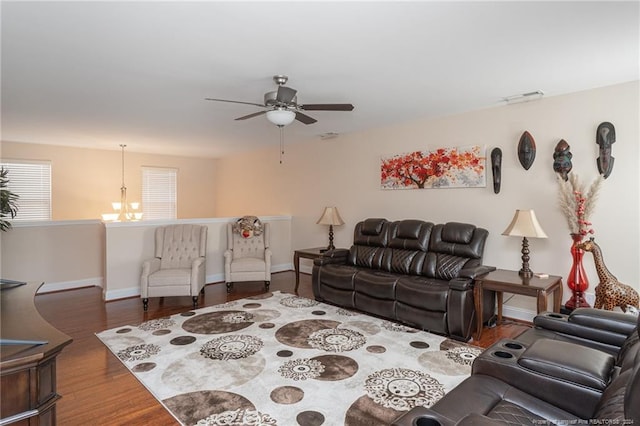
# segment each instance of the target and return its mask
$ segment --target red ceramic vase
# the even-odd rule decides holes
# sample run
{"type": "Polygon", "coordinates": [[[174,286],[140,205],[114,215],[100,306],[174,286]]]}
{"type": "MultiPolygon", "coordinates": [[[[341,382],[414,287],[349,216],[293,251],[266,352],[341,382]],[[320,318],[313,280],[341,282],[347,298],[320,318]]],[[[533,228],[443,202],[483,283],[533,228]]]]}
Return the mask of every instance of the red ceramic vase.
{"type": "Polygon", "coordinates": [[[584,293],[589,285],[588,279],[582,263],[584,251],[577,248],[576,244],[582,242],[583,236],[579,234],[571,234],[573,242],[570,250],[572,257],[572,265],[567,280],[567,284],[572,292],[571,298],[566,302],[565,307],[567,309],[572,310],[579,307],[590,307],[584,297],[584,293]]]}

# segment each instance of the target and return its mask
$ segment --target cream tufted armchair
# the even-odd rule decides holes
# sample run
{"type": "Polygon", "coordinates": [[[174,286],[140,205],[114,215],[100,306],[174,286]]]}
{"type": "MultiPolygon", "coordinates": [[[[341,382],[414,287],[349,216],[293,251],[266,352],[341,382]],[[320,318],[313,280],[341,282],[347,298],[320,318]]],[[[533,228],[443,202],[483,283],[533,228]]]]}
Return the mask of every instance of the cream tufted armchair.
{"type": "Polygon", "coordinates": [[[205,265],[207,230],[207,226],[184,224],[160,227],[155,230],[155,258],[143,262],[141,278],[141,295],[145,312],[148,308],[148,297],[179,296],[192,296],[193,308],[197,307],[199,293],[203,292],[205,283],[205,265]]]}
{"type": "Polygon", "coordinates": [[[264,223],[263,231],[260,235],[249,238],[245,238],[238,233],[234,232],[232,223],[227,225],[227,235],[228,249],[224,252],[225,262],[225,279],[227,287],[227,292],[231,292],[233,282],[252,281],[264,281],[267,292],[269,289],[271,273],[271,251],[269,247],[270,241],[270,228],[268,223],[264,223]]]}

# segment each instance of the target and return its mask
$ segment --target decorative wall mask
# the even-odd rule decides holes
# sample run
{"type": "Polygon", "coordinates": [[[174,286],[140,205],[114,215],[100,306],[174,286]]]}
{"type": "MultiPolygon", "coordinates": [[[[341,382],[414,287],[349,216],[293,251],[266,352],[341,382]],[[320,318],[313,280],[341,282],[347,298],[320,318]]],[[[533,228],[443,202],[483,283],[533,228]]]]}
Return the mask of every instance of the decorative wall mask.
{"type": "Polygon", "coordinates": [[[238,233],[244,238],[250,238],[261,235],[263,231],[263,225],[259,218],[255,216],[243,216],[234,223],[232,228],[234,232],[238,233]]]}
{"type": "Polygon", "coordinates": [[[519,141],[518,148],[518,157],[521,164],[525,170],[528,170],[534,162],[536,154],[536,148],[535,141],[531,134],[526,130],[522,135],[519,141]]]}
{"type": "Polygon", "coordinates": [[[492,150],[491,155],[491,164],[493,176],[493,183],[494,193],[498,194],[500,192],[501,182],[501,170],[502,152],[500,148],[497,147],[492,150]]]}
{"type": "Polygon", "coordinates": [[[563,180],[566,181],[568,180],[568,174],[572,168],[572,155],[569,144],[563,139],[556,145],[554,150],[553,157],[554,161],[553,166],[554,171],[562,176],[563,180]]]}
{"type": "Polygon", "coordinates": [[[612,144],[616,142],[615,128],[611,122],[603,122],[598,126],[596,134],[596,142],[599,146],[599,156],[597,159],[597,164],[600,175],[601,173],[606,178],[611,174],[615,159],[611,154],[612,144]]]}

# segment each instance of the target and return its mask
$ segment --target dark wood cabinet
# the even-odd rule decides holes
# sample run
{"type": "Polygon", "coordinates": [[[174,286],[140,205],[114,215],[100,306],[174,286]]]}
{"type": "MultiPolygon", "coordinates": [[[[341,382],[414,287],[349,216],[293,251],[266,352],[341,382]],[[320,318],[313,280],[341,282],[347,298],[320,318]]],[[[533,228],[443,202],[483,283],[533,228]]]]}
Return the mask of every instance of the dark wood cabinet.
{"type": "Polygon", "coordinates": [[[0,338],[14,340],[43,341],[48,342],[40,345],[25,344],[0,346],[0,387],[2,394],[0,400],[0,426],[9,425],[23,426],[46,425],[56,425],[55,405],[60,397],[56,390],[56,358],[63,348],[73,341],[70,337],[56,329],[41,317],[34,305],[34,297],[41,283],[29,283],[21,286],[0,289],[0,338]]]}

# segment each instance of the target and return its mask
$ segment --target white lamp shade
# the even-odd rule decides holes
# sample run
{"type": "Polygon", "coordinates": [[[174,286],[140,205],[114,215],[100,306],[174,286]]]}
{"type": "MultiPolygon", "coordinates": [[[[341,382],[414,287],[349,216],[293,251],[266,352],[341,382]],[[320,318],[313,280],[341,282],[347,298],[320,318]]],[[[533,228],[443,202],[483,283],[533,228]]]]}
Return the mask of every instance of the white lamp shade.
{"type": "Polygon", "coordinates": [[[546,234],[539,223],[533,210],[516,210],[515,214],[511,222],[502,235],[509,236],[514,236],[536,238],[547,238],[546,234]]]}
{"type": "Polygon", "coordinates": [[[294,121],[296,116],[295,112],[290,110],[284,109],[275,109],[267,112],[266,115],[268,120],[272,123],[278,126],[285,126],[290,124],[294,121]]]}
{"type": "Polygon", "coordinates": [[[340,216],[337,207],[326,207],[321,217],[316,223],[324,225],[343,225],[344,223],[343,219],[340,216]]]}

